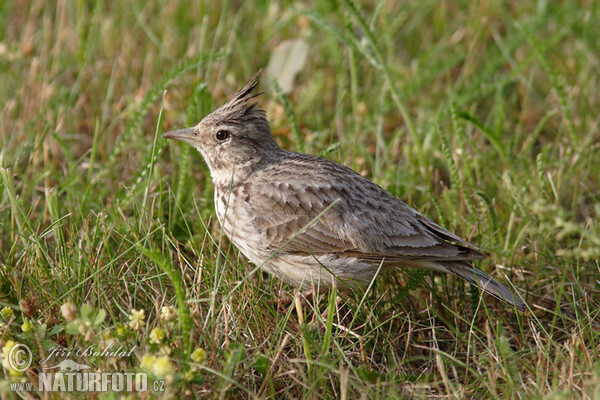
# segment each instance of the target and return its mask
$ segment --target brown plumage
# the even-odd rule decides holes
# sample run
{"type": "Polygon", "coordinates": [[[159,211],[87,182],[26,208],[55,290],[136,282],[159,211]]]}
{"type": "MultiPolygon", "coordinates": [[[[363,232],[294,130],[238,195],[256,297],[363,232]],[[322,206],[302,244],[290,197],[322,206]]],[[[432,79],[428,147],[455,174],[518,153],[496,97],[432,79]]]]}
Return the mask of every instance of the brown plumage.
{"type": "Polygon", "coordinates": [[[411,267],[451,273],[479,286],[482,290],[522,310],[526,306],[519,296],[497,281],[473,266],[471,261],[485,257],[477,247],[434,223],[374,183],[341,164],[315,156],[282,150],[275,142],[264,112],[251,102],[258,82],[258,73],[228,103],[206,116],[196,127],[165,133],[164,137],[188,142],[199,150],[208,164],[215,187],[215,204],[218,219],[229,238],[251,262],[283,280],[300,287],[326,289],[334,282],[343,287],[367,287],[379,268],[411,267]]]}

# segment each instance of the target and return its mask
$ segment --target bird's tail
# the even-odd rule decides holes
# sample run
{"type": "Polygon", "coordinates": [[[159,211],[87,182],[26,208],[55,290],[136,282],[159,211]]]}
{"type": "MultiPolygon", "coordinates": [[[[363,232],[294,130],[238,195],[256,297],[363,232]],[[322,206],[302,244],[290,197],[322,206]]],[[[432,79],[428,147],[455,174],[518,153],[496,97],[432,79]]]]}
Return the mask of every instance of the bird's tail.
{"type": "Polygon", "coordinates": [[[447,262],[440,263],[446,271],[455,275],[463,279],[472,284],[477,285],[480,289],[496,298],[504,301],[522,311],[526,311],[526,304],[521,298],[518,293],[513,292],[508,288],[490,276],[476,268],[471,263],[458,261],[452,262],[447,262]]]}

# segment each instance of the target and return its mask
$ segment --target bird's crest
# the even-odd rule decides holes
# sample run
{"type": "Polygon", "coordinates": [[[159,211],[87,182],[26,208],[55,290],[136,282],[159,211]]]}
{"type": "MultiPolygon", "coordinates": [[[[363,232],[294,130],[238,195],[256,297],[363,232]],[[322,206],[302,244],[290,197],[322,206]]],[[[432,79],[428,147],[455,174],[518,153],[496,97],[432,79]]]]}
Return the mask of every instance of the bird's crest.
{"type": "Polygon", "coordinates": [[[265,118],[265,112],[257,106],[255,102],[251,104],[251,100],[261,95],[263,93],[255,93],[257,86],[258,86],[262,69],[261,69],[224,105],[217,110],[223,119],[234,121],[245,121],[257,118],[265,118]]]}

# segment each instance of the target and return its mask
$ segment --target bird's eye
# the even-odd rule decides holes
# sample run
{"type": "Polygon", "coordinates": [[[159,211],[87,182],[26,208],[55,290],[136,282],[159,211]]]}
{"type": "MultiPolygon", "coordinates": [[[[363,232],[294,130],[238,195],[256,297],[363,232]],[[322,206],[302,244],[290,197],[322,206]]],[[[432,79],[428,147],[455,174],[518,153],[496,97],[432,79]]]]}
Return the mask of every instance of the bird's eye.
{"type": "Polygon", "coordinates": [[[229,139],[230,134],[228,131],[224,130],[221,130],[217,132],[216,135],[217,140],[222,141],[227,139],[228,137],[229,139]]]}

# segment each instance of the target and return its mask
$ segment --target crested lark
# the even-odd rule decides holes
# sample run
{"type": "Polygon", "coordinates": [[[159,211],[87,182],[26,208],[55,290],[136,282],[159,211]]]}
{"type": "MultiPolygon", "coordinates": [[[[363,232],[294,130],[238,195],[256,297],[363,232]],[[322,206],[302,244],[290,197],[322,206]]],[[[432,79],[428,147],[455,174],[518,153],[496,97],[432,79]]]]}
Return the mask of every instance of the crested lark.
{"type": "Polygon", "coordinates": [[[257,96],[258,73],[236,93],[230,101],[207,116],[195,127],[165,133],[163,137],[187,142],[199,150],[208,165],[215,188],[214,197],[217,217],[227,236],[251,262],[288,283],[305,288],[318,287],[325,289],[334,283],[343,288],[368,286],[380,267],[411,267],[451,273],[479,287],[490,295],[507,302],[520,310],[525,310],[525,303],[505,286],[473,266],[471,261],[485,257],[476,247],[431,221],[374,183],[345,166],[323,158],[284,150],[276,144],[264,112],[250,101],[257,96]]]}

